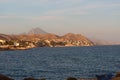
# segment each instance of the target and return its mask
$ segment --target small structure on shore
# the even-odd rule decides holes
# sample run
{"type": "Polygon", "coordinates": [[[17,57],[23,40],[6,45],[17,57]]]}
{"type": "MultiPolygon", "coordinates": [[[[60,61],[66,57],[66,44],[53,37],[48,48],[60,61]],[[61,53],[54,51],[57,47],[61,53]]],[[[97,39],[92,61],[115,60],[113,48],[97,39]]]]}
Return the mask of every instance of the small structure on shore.
{"type": "Polygon", "coordinates": [[[14,46],[17,47],[20,45],[18,42],[14,42],[14,46]]]}

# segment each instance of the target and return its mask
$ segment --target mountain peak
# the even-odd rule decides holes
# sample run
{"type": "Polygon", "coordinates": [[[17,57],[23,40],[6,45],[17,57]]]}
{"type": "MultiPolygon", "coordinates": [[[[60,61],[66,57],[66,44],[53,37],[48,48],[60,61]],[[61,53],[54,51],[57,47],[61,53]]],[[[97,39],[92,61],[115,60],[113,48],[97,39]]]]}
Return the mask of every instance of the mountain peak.
{"type": "Polygon", "coordinates": [[[34,28],[29,31],[28,34],[47,34],[47,32],[42,29],[38,27],[36,28],[34,28]]]}

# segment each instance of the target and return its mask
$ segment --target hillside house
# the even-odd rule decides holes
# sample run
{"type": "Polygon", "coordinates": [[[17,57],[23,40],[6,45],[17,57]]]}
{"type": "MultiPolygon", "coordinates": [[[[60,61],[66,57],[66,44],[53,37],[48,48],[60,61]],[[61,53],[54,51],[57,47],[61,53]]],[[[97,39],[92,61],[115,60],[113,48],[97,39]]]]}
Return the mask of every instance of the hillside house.
{"type": "Polygon", "coordinates": [[[4,44],[6,41],[1,39],[0,40],[0,45],[4,44]]]}

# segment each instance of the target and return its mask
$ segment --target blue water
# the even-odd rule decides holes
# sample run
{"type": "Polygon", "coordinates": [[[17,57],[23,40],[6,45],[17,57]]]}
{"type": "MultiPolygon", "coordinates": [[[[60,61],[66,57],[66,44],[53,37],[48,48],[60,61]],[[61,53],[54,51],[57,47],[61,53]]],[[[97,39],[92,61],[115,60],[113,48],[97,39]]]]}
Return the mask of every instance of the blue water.
{"type": "Polygon", "coordinates": [[[37,48],[28,50],[18,51],[20,50],[14,51],[0,51],[0,73],[6,75],[15,79],[16,80],[21,80],[26,77],[45,78],[48,80],[64,80],[64,79],[69,77],[84,78],[90,78],[95,77],[96,74],[105,74],[110,73],[114,74],[119,71],[120,71],[120,46],[96,46],[92,47],[74,47],[50,48],[37,48]]]}

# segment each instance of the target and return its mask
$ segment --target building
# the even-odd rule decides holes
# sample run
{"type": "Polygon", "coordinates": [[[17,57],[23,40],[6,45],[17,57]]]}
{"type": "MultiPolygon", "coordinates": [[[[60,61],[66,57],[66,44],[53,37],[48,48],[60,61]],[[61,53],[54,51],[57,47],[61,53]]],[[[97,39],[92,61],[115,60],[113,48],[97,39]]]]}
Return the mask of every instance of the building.
{"type": "Polygon", "coordinates": [[[18,42],[14,42],[14,46],[17,47],[20,45],[18,42]]]}
{"type": "Polygon", "coordinates": [[[0,40],[0,44],[4,44],[6,41],[1,39],[0,40]]]}

